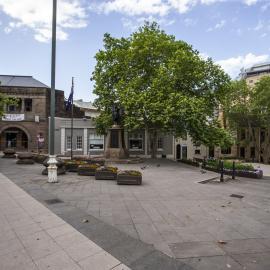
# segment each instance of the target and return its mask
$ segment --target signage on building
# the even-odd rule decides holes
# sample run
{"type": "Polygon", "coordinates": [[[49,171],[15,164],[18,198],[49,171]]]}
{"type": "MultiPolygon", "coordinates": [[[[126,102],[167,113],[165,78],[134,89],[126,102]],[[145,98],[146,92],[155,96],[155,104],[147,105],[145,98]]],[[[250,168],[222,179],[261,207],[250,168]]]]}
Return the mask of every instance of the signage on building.
{"type": "Polygon", "coordinates": [[[2,116],[2,120],[5,121],[21,121],[25,120],[25,118],[24,114],[5,114],[2,116]]]}

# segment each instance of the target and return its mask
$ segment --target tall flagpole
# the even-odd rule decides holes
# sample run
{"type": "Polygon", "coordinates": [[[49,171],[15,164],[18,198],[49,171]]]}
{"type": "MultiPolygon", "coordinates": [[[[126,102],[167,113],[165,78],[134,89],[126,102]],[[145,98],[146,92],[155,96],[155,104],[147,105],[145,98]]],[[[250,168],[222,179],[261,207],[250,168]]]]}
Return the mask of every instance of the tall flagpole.
{"type": "Polygon", "coordinates": [[[57,168],[56,164],[57,164],[54,148],[55,130],[55,77],[56,55],[56,32],[57,10],[57,0],[53,0],[53,8],[52,29],[52,41],[51,62],[51,90],[50,111],[50,120],[49,125],[50,123],[49,134],[49,156],[48,165],[49,163],[48,170],[48,182],[52,183],[57,182],[57,168]]]}
{"type": "Polygon", "coordinates": [[[72,94],[71,109],[71,159],[73,159],[73,102],[74,86],[74,77],[72,77],[72,90],[71,88],[72,94]]]}

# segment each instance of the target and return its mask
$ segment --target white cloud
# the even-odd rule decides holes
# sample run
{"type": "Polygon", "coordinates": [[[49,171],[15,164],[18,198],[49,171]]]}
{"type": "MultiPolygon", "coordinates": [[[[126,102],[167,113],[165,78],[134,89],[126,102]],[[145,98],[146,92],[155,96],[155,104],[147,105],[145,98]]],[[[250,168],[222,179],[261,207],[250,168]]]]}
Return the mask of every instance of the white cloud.
{"type": "Polygon", "coordinates": [[[264,26],[262,21],[259,21],[255,27],[253,29],[254,31],[258,31],[262,29],[263,27],[264,26]]]}
{"type": "MultiPolygon", "coordinates": [[[[0,10],[10,17],[12,21],[9,24],[8,29],[12,30],[15,28],[19,28],[23,27],[30,28],[34,33],[35,39],[41,42],[47,42],[51,37],[51,29],[52,7],[52,1],[46,0],[25,0],[21,1],[15,0],[0,0],[0,10]]],[[[57,29],[57,38],[60,40],[66,40],[68,37],[67,29],[72,28],[81,28],[87,26],[86,17],[86,11],[79,0],[58,0],[57,29]]]]}
{"type": "Polygon", "coordinates": [[[107,14],[113,12],[117,12],[132,16],[137,15],[149,14],[162,16],[167,15],[170,7],[167,3],[161,0],[113,0],[105,2],[104,2],[92,6],[92,9],[95,9],[101,12],[103,12],[107,14]]]}
{"type": "Polygon", "coordinates": [[[176,11],[182,14],[187,12],[194,7],[199,4],[204,5],[208,5],[220,2],[227,1],[225,0],[110,0],[108,1],[96,1],[96,3],[90,5],[90,9],[103,13],[107,14],[111,12],[118,12],[127,15],[131,16],[138,15],[152,15],[165,16],[172,11],[176,11]]]}
{"type": "Polygon", "coordinates": [[[234,78],[235,77],[240,73],[240,69],[244,67],[245,68],[251,67],[252,65],[264,62],[268,60],[269,60],[270,56],[266,54],[264,55],[255,55],[251,53],[249,53],[244,56],[233,57],[228,59],[217,61],[216,63],[220,65],[230,76],[234,78]]]}
{"type": "Polygon", "coordinates": [[[261,9],[264,13],[269,7],[270,9],[270,3],[267,3],[265,4],[261,7],[261,9]]]}
{"type": "Polygon", "coordinates": [[[243,0],[244,4],[245,4],[249,6],[256,4],[258,1],[259,0],[243,0]]]}
{"type": "Polygon", "coordinates": [[[226,20],[222,20],[213,27],[208,28],[207,31],[208,32],[210,32],[215,30],[220,29],[224,27],[226,23],[226,20]]]}
{"type": "Polygon", "coordinates": [[[185,18],[184,20],[184,24],[187,26],[195,26],[197,24],[197,20],[189,18],[185,18]]]}
{"type": "Polygon", "coordinates": [[[135,31],[147,21],[148,22],[156,22],[160,25],[167,26],[174,24],[176,22],[173,20],[169,20],[165,18],[160,18],[156,17],[149,15],[151,16],[146,17],[130,18],[126,18],[126,17],[121,19],[123,26],[127,28],[132,31],[135,31]]]}

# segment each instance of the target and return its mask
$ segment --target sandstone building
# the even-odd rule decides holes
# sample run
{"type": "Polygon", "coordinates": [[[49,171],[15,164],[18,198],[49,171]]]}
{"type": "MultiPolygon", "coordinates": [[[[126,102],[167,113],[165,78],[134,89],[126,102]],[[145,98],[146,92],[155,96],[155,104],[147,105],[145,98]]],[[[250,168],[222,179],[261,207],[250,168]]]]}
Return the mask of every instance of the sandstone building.
{"type": "MultiPolygon", "coordinates": [[[[44,84],[30,76],[0,75],[0,93],[17,99],[17,105],[7,105],[4,109],[4,114],[0,122],[0,150],[3,150],[9,147],[14,148],[18,151],[36,151],[47,152],[48,148],[48,120],[50,109],[50,88],[44,84]]],[[[56,115],[63,117],[66,115],[64,104],[64,92],[56,89],[56,115]]]]}

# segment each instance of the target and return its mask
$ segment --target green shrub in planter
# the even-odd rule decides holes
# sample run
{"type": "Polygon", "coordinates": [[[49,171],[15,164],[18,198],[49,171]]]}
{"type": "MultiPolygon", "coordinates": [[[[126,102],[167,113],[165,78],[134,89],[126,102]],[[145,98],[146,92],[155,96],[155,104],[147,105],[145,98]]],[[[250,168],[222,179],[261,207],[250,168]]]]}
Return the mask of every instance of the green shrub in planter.
{"type": "Polygon", "coordinates": [[[79,175],[90,176],[95,176],[95,173],[98,167],[99,169],[100,165],[98,164],[82,164],[84,165],[79,165],[78,168],[78,173],[79,175]]]}
{"type": "Polygon", "coordinates": [[[89,164],[86,162],[88,161],[76,160],[64,160],[64,164],[66,169],[66,171],[71,172],[78,172],[78,166],[83,165],[89,164]]]}
{"type": "Polygon", "coordinates": [[[103,166],[96,169],[95,175],[95,179],[98,180],[116,180],[117,178],[117,174],[118,168],[116,167],[107,166],[103,166]]]}
{"type": "Polygon", "coordinates": [[[118,172],[117,179],[117,184],[122,185],[141,185],[142,183],[142,176],[141,172],[133,170],[126,170],[118,172]]]}

